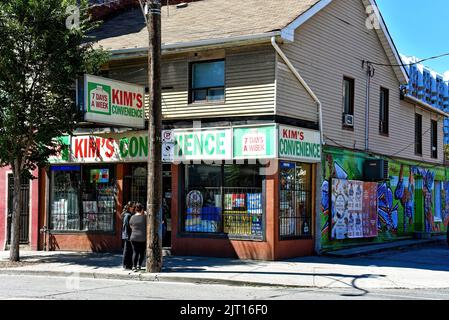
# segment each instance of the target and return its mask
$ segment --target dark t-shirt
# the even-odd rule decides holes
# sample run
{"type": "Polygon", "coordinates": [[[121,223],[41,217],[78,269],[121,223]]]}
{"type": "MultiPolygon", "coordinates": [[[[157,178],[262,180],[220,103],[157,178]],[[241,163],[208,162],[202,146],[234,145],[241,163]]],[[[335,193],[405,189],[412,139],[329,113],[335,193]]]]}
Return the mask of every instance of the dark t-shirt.
{"type": "Polygon", "coordinates": [[[141,242],[145,242],[146,240],[146,225],[147,227],[146,219],[146,215],[136,215],[136,214],[131,217],[129,224],[132,230],[130,240],[132,241],[141,242]]]}
{"type": "Polygon", "coordinates": [[[129,212],[126,212],[123,217],[122,234],[122,239],[125,240],[130,240],[131,233],[131,229],[129,223],[130,219],[132,216],[133,215],[129,212]]]}

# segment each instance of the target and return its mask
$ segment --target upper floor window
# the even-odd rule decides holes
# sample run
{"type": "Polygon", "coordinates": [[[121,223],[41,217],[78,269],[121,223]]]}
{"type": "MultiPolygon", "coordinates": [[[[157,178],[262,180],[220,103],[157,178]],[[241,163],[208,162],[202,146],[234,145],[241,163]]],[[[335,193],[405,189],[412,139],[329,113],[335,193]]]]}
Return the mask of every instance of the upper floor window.
{"type": "Polygon", "coordinates": [[[439,158],[438,157],[438,122],[434,120],[431,120],[431,157],[435,159],[439,158]]]}
{"type": "Polygon", "coordinates": [[[420,155],[422,155],[422,115],[418,114],[415,114],[415,154],[420,155]]]}
{"type": "Polygon", "coordinates": [[[353,127],[354,105],[354,95],[355,89],[354,79],[348,78],[349,77],[344,77],[343,84],[343,123],[344,127],[353,127]]]}
{"type": "Polygon", "coordinates": [[[193,63],[191,65],[190,93],[189,91],[190,99],[190,103],[199,102],[221,101],[224,100],[225,82],[225,60],[220,60],[218,61],[212,61],[193,63]]]}
{"type": "Polygon", "coordinates": [[[379,133],[384,134],[388,135],[389,133],[389,90],[385,88],[381,88],[380,91],[380,109],[379,128],[379,133]]]}

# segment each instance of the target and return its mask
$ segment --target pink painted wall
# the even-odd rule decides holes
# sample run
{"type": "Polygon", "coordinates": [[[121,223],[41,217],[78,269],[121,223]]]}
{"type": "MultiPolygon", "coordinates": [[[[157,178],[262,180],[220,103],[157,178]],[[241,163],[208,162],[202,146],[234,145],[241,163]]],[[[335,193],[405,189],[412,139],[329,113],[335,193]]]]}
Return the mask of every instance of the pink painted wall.
{"type": "MultiPolygon", "coordinates": [[[[12,170],[8,167],[0,168],[0,250],[4,250],[6,245],[7,231],[8,193],[8,175],[12,170]]],[[[39,201],[39,190],[38,179],[36,179],[31,181],[30,186],[30,213],[29,234],[30,246],[31,250],[38,250],[38,239],[39,235],[38,224],[38,217],[39,209],[38,205],[39,201]]],[[[33,172],[34,176],[38,177],[38,169],[33,172]]]]}

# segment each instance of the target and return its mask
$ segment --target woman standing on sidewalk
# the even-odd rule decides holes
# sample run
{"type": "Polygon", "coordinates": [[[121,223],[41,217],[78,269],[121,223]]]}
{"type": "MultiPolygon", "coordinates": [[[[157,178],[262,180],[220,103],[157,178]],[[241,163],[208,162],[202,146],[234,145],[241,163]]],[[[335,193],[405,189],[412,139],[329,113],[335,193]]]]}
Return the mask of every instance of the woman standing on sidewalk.
{"type": "Polygon", "coordinates": [[[122,264],[124,270],[132,268],[132,256],[133,252],[132,247],[130,240],[131,234],[131,229],[129,223],[131,218],[134,213],[135,207],[135,203],[130,200],[125,207],[122,216],[122,222],[123,220],[122,229],[123,253],[123,260],[122,264]]]}
{"type": "Polygon", "coordinates": [[[130,238],[133,250],[133,258],[132,256],[133,264],[133,271],[138,271],[141,269],[145,254],[146,242],[146,236],[147,218],[145,213],[143,209],[143,204],[137,203],[135,209],[135,215],[131,217],[130,221],[131,233],[131,238],[130,238]]]}

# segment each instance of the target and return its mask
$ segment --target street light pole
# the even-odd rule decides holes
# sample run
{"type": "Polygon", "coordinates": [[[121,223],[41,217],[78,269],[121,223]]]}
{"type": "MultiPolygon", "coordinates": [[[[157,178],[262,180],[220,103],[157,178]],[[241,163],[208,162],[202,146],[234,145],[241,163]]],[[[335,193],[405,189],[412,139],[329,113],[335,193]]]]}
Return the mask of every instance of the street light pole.
{"type": "Polygon", "coordinates": [[[147,256],[146,271],[153,273],[161,272],[162,266],[162,246],[161,231],[162,209],[162,160],[161,141],[162,121],[161,98],[161,6],[160,0],[147,0],[145,13],[149,37],[148,65],[149,87],[149,133],[148,174],[147,207],[148,211],[147,226],[147,256]]]}

